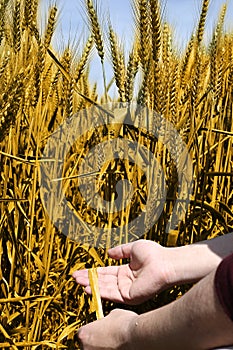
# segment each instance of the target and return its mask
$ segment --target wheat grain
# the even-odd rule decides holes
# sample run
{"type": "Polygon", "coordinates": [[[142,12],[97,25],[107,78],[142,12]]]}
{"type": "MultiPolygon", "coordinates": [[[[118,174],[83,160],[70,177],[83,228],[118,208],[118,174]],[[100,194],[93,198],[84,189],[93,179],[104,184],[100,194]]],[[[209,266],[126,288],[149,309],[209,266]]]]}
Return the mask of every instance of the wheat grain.
{"type": "Polygon", "coordinates": [[[93,34],[97,50],[102,63],[103,63],[104,59],[104,48],[101,31],[100,26],[98,19],[97,12],[93,4],[92,0],[86,0],[86,5],[89,18],[91,25],[91,30],[93,34]]]}
{"type": "Polygon", "coordinates": [[[150,0],[150,6],[152,34],[152,42],[153,58],[156,63],[159,59],[160,55],[161,43],[161,33],[162,31],[161,26],[161,22],[160,5],[158,0],[150,0]]]}
{"type": "Polygon", "coordinates": [[[111,50],[111,56],[114,73],[116,85],[118,89],[119,95],[123,103],[125,100],[125,73],[124,58],[122,53],[119,47],[116,36],[111,26],[110,25],[109,32],[109,39],[111,50]]]}
{"type": "MultiPolygon", "coordinates": [[[[224,32],[225,6],[219,15],[210,46],[205,45],[204,34],[207,1],[203,3],[202,14],[195,32],[183,54],[177,54],[169,25],[165,25],[160,10],[160,4],[157,0],[135,1],[137,16],[137,30],[126,67],[124,60],[126,52],[114,32],[114,49],[110,55],[116,66],[118,77],[110,81],[105,91],[108,100],[118,101],[122,99],[132,101],[136,97],[139,103],[163,113],[148,117],[148,123],[163,136],[166,131],[166,118],[173,122],[192,153],[194,177],[194,187],[193,198],[186,218],[174,231],[167,235],[165,229],[174,207],[177,195],[177,170],[166,147],[143,130],[128,125],[118,126],[112,134],[107,127],[97,128],[82,136],[70,149],[64,162],[64,192],[68,202],[83,224],[83,232],[72,238],[89,242],[90,232],[87,223],[102,229],[120,227],[120,235],[112,237],[105,235],[107,244],[125,243],[136,238],[125,226],[148,206],[145,223],[150,232],[145,236],[167,246],[175,236],[176,244],[184,244],[226,233],[232,226],[232,169],[232,102],[233,58],[232,33],[224,32]],[[107,216],[100,209],[93,211],[85,202],[77,190],[79,165],[93,147],[112,137],[122,137],[142,145],[153,153],[164,172],[168,193],[162,214],[156,224],[151,229],[151,223],[155,216],[160,194],[160,180],[153,172],[151,192],[142,170],[129,161],[117,160],[104,165],[94,176],[99,176],[100,195],[111,200],[112,206],[115,193],[112,187],[121,176],[131,182],[135,189],[135,195],[130,206],[124,211],[107,216]],[[118,78],[121,89],[116,98],[111,97],[109,90],[118,78]],[[148,38],[143,44],[141,38],[148,34],[148,38]],[[119,67],[125,72],[119,78],[119,67]]],[[[42,45],[51,46],[51,40],[55,27],[42,37],[37,24],[37,13],[38,1],[14,1],[0,0],[0,19],[2,26],[0,37],[1,44],[0,69],[1,82],[0,87],[0,217],[0,234],[1,320],[3,329],[0,348],[21,347],[63,347],[78,348],[74,332],[74,328],[95,320],[96,305],[91,306],[81,287],[74,284],[70,277],[70,272],[78,269],[113,263],[106,259],[106,251],[74,242],[54,228],[43,208],[40,197],[38,166],[44,148],[49,137],[64,120],[75,112],[107,100],[105,96],[99,96],[99,83],[91,84],[89,78],[91,47],[94,36],[92,24],[88,40],[82,52],[74,52],[69,47],[61,53],[61,60],[49,48],[46,54],[42,45]]],[[[171,132],[169,144],[176,156],[180,157],[181,147],[171,132]]],[[[102,63],[106,56],[95,4],[91,2],[103,44],[99,49],[102,63]]],[[[95,161],[101,166],[104,161],[104,154],[100,145],[95,161]]],[[[158,301],[158,307],[171,301],[171,297],[166,294],[158,301]]],[[[55,144],[50,158],[60,158],[59,147],[55,144]]],[[[177,287],[171,292],[175,299],[182,291],[177,287]]],[[[100,244],[102,238],[96,234],[92,244],[100,244]]],[[[105,303],[105,314],[113,307],[105,303]]],[[[53,188],[48,185],[48,199],[53,188]]],[[[71,231],[73,224],[72,220],[68,224],[71,231]]],[[[82,37],[76,40],[82,42],[82,37]]]]}
{"type": "Polygon", "coordinates": [[[20,0],[16,0],[13,16],[13,46],[15,51],[18,52],[19,52],[21,45],[21,4],[20,0]]]}
{"type": "Polygon", "coordinates": [[[47,49],[49,46],[51,42],[55,27],[56,21],[57,9],[55,6],[50,9],[48,21],[47,26],[45,31],[44,42],[44,47],[47,49]]]}
{"type": "Polygon", "coordinates": [[[150,54],[149,49],[151,44],[150,40],[151,26],[151,20],[149,14],[149,8],[147,0],[134,0],[133,2],[135,11],[136,19],[136,24],[139,34],[139,38],[140,48],[139,53],[140,59],[143,69],[147,70],[147,64],[150,54]]]}
{"type": "Polygon", "coordinates": [[[200,19],[198,24],[197,33],[197,41],[199,45],[201,43],[203,39],[204,29],[206,21],[207,14],[209,5],[209,0],[203,0],[202,7],[202,9],[200,19]]]}
{"type": "Polygon", "coordinates": [[[92,49],[93,43],[93,36],[91,35],[86,44],[81,57],[78,63],[75,73],[74,78],[76,82],[77,83],[81,77],[83,73],[89,57],[92,49]]]}
{"type": "Polygon", "coordinates": [[[139,59],[137,45],[134,46],[129,56],[126,73],[125,90],[125,95],[126,101],[130,102],[131,101],[133,97],[134,81],[136,75],[138,71],[139,65],[139,59]]]}

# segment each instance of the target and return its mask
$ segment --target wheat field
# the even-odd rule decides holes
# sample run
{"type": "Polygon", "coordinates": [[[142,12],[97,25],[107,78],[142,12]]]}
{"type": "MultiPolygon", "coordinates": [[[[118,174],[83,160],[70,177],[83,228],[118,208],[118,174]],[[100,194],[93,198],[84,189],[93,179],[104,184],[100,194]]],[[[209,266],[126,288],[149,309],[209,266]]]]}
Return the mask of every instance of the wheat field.
{"type": "MultiPolygon", "coordinates": [[[[73,144],[66,156],[62,175],[65,196],[81,222],[90,224],[97,228],[119,227],[136,217],[148,200],[148,209],[145,219],[149,227],[143,238],[153,240],[165,246],[184,245],[225,234],[233,230],[233,154],[232,150],[233,130],[233,33],[224,31],[224,21],[228,5],[223,5],[211,37],[206,45],[203,39],[209,0],[203,0],[200,18],[184,52],[178,51],[174,42],[171,27],[164,21],[162,7],[158,0],[133,0],[135,37],[128,55],[110,22],[107,30],[102,27],[95,0],[85,0],[83,4],[89,25],[89,36],[85,45],[74,50],[68,44],[62,53],[56,53],[51,44],[52,38],[55,34],[58,9],[55,5],[50,8],[46,27],[41,35],[37,22],[38,0],[0,0],[0,7],[0,193],[0,349],[79,349],[76,332],[80,326],[96,319],[96,302],[86,295],[81,286],[76,285],[71,276],[73,270],[115,264],[107,256],[105,245],[97,245],[98,237],[93,241],[97,244],[89,244],[79,235],[74,239],[63,234],[52,222],[42,203],[40,185],[42,155],[48,140],[61,124],[89,108],[111,102],[124,103],[136,102],[154,111],[173,124],[188,148],[193,162],[193,190],[189,207],[185,217],[176,229],[166,232],[166,227],[177,197],[177,170],[165,147],[148,133],[133,127],[117,124],[112,128],[107,126],[91,130],[84,137],[73,144]],[[131,207],[116,213],[110,217],[99,210],[92,211],[77,190],[78,163],[99,143],[119,136],[140,143],[154,154],[165,173],[167,198],[158,221],[150,228],[158,191],[149,193],[144,174],[131,162],[109,161],[96,176],[101,178],[100,194],[107,200],[113,201],[112,190],[120,177],[133,182],[135,193],[131,207]],[[94,84],[90,81],[89,72],[93,54],[98,55],[102,68],[103,80],[94,84]],[[107,81],[105,63],[110,55],[114,79],[107,81]],[[116,88],[117,96],[113,98],[109,92],[112,86],[116,88]],[[104,86],[103,96],[99,94],[99,85],[104,86]]],[[[143,312],[170,302],[186,291],[190,286],[181,286],[164,292],[153,300],[134,309],[138,312],[143,312]]],[[[130,241],[131,236],[114,237],[114,244],[130,241]]],[[[106,315],[115,305],[104,300],[103,311],[106,315]]],[[[101,147],[96,158],[98,163],[102,156],[101,147]]],[[[88,236],[84,229],[82,234],[88,236]]]]}

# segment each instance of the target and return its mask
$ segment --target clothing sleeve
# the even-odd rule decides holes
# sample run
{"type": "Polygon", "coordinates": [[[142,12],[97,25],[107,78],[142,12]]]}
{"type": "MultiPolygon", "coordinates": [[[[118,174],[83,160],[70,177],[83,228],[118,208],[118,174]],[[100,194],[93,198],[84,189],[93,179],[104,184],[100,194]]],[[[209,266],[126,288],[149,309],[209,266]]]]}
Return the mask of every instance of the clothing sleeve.
{"type": "Polygon", "coordinates": [[[233,322],[233,254],[230,255],[224,259],[222,261],[219,265],[216,271],[214,285],[215,283],[215,289],[221,305],[226,313],[230,318],[233,322]]]}

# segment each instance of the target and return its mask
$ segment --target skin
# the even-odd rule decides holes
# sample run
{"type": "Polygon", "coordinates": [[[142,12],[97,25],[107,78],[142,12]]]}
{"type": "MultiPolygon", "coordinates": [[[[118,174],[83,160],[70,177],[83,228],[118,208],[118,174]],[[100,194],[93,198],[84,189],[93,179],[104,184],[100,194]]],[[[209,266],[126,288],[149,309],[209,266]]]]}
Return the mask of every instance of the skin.
{"type": "MultiPolygon", "coordinates": [[[[140,315],[125,310],[115,310],[103,319],[84,326],[79,330],[78,335],[84,350],[99,349],[119,349],[123,350],[152,349],[186,349],[194,350],[203,349],[209,349],[220,346],[233,344],[233,323],[224,312],[215,294],[214,279],[217,266],[224,257],[232,253],[233,241],[233,235],[229,234],[213,240],[178,248],[164,248],[151,241],[138,241],[130,244],[117,247],[109,251],[110,257],[117,259],[130,258],[129,264],[116,267],[98,268],[101,296],[107,299],[133,304],[143,301],[171,285],[191,281],[200,281],[187,293],[181,298],[172,303],[151,312],[140,315]]],[[[77,282],[85,286],[85,290],[90,293],[90,289],[86,270],[73,273],[77,282]]]]}
{"type": "Polygon", "coordinates": [[[154,311],[140,315],[124,310],[115,310],[102,320],[90,324],[81,328],[78,333],[79,338],[83,345],[84,350],[116,349],[123,350],[168,350],[172,349],[183,350],[201,350],[212,349],[219,346],[233,344],[233,323],[223,310],[215,293],[214,284],[214,280],[215,270],[196,285],[181,298],[172,303],[154,311]]]}
{"type": "MultiPolygon", "coordinates": [[[[156,294],[174,285],[190,282],[197,282],[211,272],[222,260],[225,257],[233,252],[233,234],[229,234],[218,238],[187,246],[174,248],[165,248],[156,243],[151,241],[141,240],[128,244],[119,246],[109,250],[109,257],[117,260],[125,258],[129,258],[131,263],[119,266],[111,266],[98,268],[98,275],[101,298],[123,303],[134,305],[139,304],[151,298],[156,294]]],[[[76,282],[84,286],[87,293],[91,295],[91,290],[88,277],[88,270],[80,270],[73,273],[76,282]]]]}

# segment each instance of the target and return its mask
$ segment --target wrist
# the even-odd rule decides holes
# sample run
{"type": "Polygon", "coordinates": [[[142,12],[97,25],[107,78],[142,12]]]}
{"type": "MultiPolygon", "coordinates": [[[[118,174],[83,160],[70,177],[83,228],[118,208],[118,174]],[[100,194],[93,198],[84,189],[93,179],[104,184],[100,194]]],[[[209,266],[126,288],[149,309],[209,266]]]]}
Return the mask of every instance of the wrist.
{"type": "Polygon", "coordinates": [[[115,336],[118,340],[120,345],[119,344],[119,349],[124,350],[135,350],[140,349],[135,346],[135,333],[134,328],[137,323],[138,314],[135,313],[135,312],[117,309],[116,309],[112,311],[108,317],[113,317],[116,323],[118,331],[119,331],[119,337],[117,332],[115,332],[115,336]]]}
{"type": "Polygon", "coordinates": [[[196,282],[203,278],[216,268],[220,262],[221,262],[222,258],[216,254],[209,248],[207,244],[201,242],[195,244],[172,248],[167,248],[167,254],[171,257],[167,260],[169,261],[167,276],[167,281],[169,287],[176,284],[189,283],[196,282]]]}
{"type": "Polygon", "coordinates": [[[139,315],[135,315],[130,321],[127,328],[127,350],[136,350],[141,349],[140,344],[141,344],[140,337],[138,333],[139,319],[140,316],[139,315]]]}

